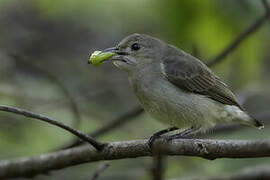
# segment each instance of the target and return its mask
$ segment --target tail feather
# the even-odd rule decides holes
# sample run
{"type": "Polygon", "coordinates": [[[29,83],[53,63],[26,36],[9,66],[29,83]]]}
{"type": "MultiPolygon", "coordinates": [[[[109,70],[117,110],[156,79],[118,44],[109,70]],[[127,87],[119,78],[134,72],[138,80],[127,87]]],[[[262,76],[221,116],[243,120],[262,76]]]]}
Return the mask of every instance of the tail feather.
{"type": "Polygon", "coordinates": [[[226,106],[226,110],[227,110],[229,116],[227,117],[231,117],[233,122],[234,121],[239,122],[239,123],[248,125],[257,127],[258,129],[262,129],[264,128],[264,124],[258,120],[252,117],[248,112],[244,111],[238,107],[234,106],[226,106]]]}
{"type": "Polygon", "coordinates": [[[254,119],[254,123],[255,127],[260,128],[258,129],[263,129],[264,128],[264,124],[258,120],[256,119],[254,119]]]}

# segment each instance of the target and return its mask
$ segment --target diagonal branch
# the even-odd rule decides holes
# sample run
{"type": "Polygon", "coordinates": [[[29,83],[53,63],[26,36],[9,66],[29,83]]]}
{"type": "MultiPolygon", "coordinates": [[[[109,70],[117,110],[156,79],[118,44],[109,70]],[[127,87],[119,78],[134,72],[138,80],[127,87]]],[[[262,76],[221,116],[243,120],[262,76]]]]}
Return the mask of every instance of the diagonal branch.
{"type": "Polygon", "coordinates": [[[102,172],[106,170],[109,166],[109,165],[110,164],[106,163],[104,164],[103,164],[99,167],[91,178],[90,180],[94,180],[98,179],[98,178],[102,172]]]}
{"type": "Polygon", "coordinates": [[[258,30],[270,17],[270,12],[269,7],[266,1],[267,0],[262,0],[262,2],[266,10],[265,14],[260,18],[258,19],[252,24],[248,27],[233,40],[230,45],[229,45],[219,54],[214,58],[207,63],[208,66],[213,66],[218,63],[222,61],[227,55],[237,48],[239,44],[243,42],[246,38],[258,30]]]}
{"type": "MultiPolygon", "coordinates": [[[[111,160],[151,156],[151,154],[148,150],[147,140],[135,140],[131,141],[113,142],[107,144],[101,151],[97,151],[93,148],[88,146],[82,146],[47,154],[45,154],[31,158],[25,158],[12,160],[8,160],[0,162],[0,178],[14,177],[29,176],[47,172],[47,171],[59,169],[84,163],[107,160],[111,160]]],[[[201,157],[212,160],[218,158],[247,158],[266,157],[270,157],[270,140],[255,141],[227,140],[210,140],[188,139],[178,139],[167,142],[162,140],[155,142],[154,147],[159,143],[160,153],[164,155],[180,155],[201,157]]]]}
{"type": "MultiPolygon", "coordinates": [[[[120,126],[143,113],[145,111],[140,107],[135,107],[135,108],[125,113],[113,120],[112,120],[105,125],[93,132],[88,134],[89,135],[93,137],[97,137],[102,135],[120,126]]],[[[84,142],[79,139],[77,140],[76,140],[70,144],[67,145],[62,147],[61,149],[65,149],[74,147],[82,144],[84,142]]]]}
{"type": "Polygon", "coordinates": [[[66,125],[51,118],[40,114],[35,113],[25,110],[13,107],[2,105],[0,105],[0,111],[3,111],[17,114],[36,119],[46,122],[55,126],[57,126],[71,133],[81,139],[89,143],[93,146],[98,150],[101,150],[104,145],[104,144],[101,143],[96,141],[95,139],[88,135],[81,132],[66,125]]]}

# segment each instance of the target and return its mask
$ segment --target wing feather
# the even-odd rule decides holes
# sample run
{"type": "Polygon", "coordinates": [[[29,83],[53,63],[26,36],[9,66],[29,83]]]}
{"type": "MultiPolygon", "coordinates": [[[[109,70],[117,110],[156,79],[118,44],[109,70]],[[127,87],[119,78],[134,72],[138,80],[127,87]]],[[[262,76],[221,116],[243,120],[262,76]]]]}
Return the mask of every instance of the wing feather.
{"type": "Polygon", "coordinates": [[[162,60],[162,65],[163,73],[169,81],[178,87],[189,92],[191,92],[199,94],[204,95],[214,100],[224,104],[233,105],[237,106],[242,109],[242,107],[238,104],[234,95],[230,90],[226,84],[221,81],[219,77],[218,77],[205,65],[200,61],[194,57],[184,52],[172,47],[171,49],[173,56],[168,56],[162,60]]]}

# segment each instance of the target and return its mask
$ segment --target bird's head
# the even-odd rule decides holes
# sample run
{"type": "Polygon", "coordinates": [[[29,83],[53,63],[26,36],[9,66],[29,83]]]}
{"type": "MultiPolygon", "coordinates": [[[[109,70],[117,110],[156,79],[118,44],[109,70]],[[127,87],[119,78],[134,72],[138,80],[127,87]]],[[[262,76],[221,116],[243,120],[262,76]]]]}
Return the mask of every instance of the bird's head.
{"type": "Polygon", "coordinates": [[[103,50],[102,52],[109,52],[114,53],[116,54],[109,59],[109,60],[113,61],[114,64],[119,68],[130,72],[135,71],[144,67],[145,66],[152,65],[156,62],[158,62],[161,57],[163,48],[165,44],[160,40],[156,38],[147,35],[141,34],[137,34],[137,33],[128,36],[121,41],[120,42],[117,46],[103,50]]]}

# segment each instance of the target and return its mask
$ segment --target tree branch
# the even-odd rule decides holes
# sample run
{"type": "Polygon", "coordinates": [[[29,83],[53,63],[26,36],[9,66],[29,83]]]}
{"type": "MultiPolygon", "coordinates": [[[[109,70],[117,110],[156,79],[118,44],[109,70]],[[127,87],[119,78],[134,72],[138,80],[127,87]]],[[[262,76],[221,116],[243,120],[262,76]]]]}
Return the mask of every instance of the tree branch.
{"type": "MultiPolygon", "coordinates": [[[[121,125],[122,125],[128,121],[138,116],[144,112],[144,111],[141,107],[137,107],[125,113],[113,120],[112,120],[105,125],[93,132],[88,134],[89,135],[93,137],[97,137],[102,135],[112,130],[121,125]]],[[[61,149],[65,149],[74,147],[80,145],[84,142],[79,139],[76,140],[67,145],[62,147],[61,149]]]]}
{"type": "Polygon", "coordinates": [[[89,143],[96,148],[96,149],[101,150],[104,145],[104,144],[101,143],[96,141],[95,139],[88,135],[81,132],[66,125],[51,118],[43,115],[34,113],[29,111],[17,108],[8,106],[0,105],[0,111],[3,111],[17,114],[22,115],[26,117],[30,117],[31,118],[40,120],[48,123],[61,128],[71,133],[81,139],[89,143]]]}
{"type": "Polygon", "coordinates": [[[153,158],[153,162],[151,172],[152,176],[152,180],[163,180],[164,178],[164,172],[165,170],[164,165],[164,161],[166,157],[165,157],[158,153],[159,154],[156,154],[153,158]]]}
{"type": "Polygon", "coordinates": [[[260,18],[258,19],[252,24],[248,27],[233,40],[223,51],[214,58],[207,63],[208,66],[212,66],[220,62],[230,53],[234,50],[235,50],[237,46],[241,43],[249,36],[253,33],[257,31],[269,18],[270,16],[270,12],[268,4],[266,1],[267,0],[262,0],[262,2],[266,10],[265,14],[260,18]]]}
{"type": "Polygon", "coordinates": [[[91,178],[90,180],[95,180],[99,177],[101,173],[109,167],[109,165],[110,164],[106,163],[104,164],[103,164],[99,167],[91,178]]]}
{"type": "MultiPolygon", "coordinates": [[[[147,156],[151,156],[151,154],[148,150],[147,140],[132,140],[134,141],[113,142],[108,144],[100,151],[98,151],[92,147],[86,146],[82,146],[47,154],[32,158],[25,158],[14,160],[0,161],[0,178],[28,176],[46,172],[52,170],[59,169],[83,163],[99,161],[142,157],[147,156]]],[[[188,139],[181,139],[173,140],[168,142],[161,139],[162,140],[155,141],[154,146],[155,148],[157,144],[161,147],[160,152],[164,155],[178,155],[195,156],[213,160],[217,158],[247,158],[266,157],[270,157],[270,140],[255,141],[227,140],[210,140],[188,139]]]]}

